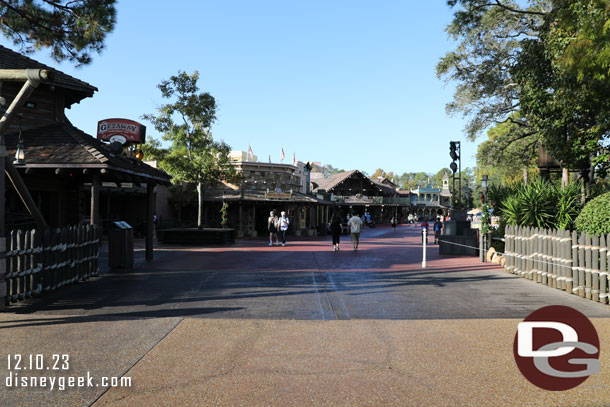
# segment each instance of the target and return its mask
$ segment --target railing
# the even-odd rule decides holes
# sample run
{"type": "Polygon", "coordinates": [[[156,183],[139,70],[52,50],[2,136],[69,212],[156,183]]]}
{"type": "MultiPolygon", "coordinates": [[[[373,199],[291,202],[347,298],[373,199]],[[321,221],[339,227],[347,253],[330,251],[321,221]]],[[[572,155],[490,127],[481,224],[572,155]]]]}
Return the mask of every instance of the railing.
{"type": "Polygon", "coordinates": [[[95,226],[85,225],[48,229],[44,233],[37,230],[14,230],[7,236],[6,267],[6,300],[7,304],[25,299],[43,292],[54,290],[64,285],[84,280],[98,274],[99,236],[99,230],[95,226]]]}
{"type": "Polygon", "coordinates": [[[515,227],[507,226],[505,234],[505,254],[506,258],[505,269],[509,272],[545,285],[590,299],[597,302],[608,303],[609,290],[610,236],[598,236],[585,233],[525,227],[515,227]]]}

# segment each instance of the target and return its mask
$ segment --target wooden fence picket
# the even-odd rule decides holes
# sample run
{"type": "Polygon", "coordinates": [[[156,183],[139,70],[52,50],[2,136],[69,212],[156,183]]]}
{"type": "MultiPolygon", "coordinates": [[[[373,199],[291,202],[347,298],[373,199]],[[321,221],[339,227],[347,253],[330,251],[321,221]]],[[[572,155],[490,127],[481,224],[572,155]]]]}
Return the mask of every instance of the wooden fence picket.
{"type": "Polygon", "coordinates": [[[54,290],[62,286],[86,279],[98,273],[99,242],[98,228],[88,225],[80,225],[61,228],[46,229],[45,231],[29,230],[13,230],[8,233],[7,241],[6,266],[7,303],[16,302],[43,292],[54,290]]]}
{"type": "Polygon", "coordinates": [[[599,257],[600,241],[599,236],[595,235],[592,238],[592,246],[591,251],[592,259],[591,270],[592,278],[591,295],[591,299],[596,302],[599,302],[599,276],[600,272],[599,267],[599,257]]]}

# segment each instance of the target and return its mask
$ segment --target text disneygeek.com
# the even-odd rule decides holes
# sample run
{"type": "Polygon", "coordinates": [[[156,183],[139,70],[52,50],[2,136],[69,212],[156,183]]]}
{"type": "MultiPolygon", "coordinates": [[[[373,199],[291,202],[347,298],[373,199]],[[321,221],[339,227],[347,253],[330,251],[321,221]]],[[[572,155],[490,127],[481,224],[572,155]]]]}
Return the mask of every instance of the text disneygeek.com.
{"type": "Polygon", "coordinates": [[[56,390],[62,391],[70,388],[95,387],[131,387],[132,384],[131,377],[124,376],[120,377],[109,377],[105,376],[95,377],[88,371],[83,375],[42,376],[33,374],[28,376],[27,372],[58,371],[62,371],[66,374],[70,367],[70,357],[66,354],[54,354],[47,358],[45,355],[37,354],[25,355],[13,354],[7,356],[7,362],[8,374],[4,381],[5,388],[46,388],[51,391],[56,390]]]}

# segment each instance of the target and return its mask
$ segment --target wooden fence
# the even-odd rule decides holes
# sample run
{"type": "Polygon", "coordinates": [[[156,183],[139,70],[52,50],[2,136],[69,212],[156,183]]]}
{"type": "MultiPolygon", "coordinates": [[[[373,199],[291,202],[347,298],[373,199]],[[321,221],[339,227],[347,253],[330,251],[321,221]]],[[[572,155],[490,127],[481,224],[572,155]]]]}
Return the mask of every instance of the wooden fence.
{"type": "Polygon", "coordinates": [[[97,227],[88,225],[81,225],[50,229],[43,232],[36,230],[17,230],[11,231],[6,240],[6,303],[8,304],[28,298],[46,291],[52,291],[64,285],[87,279],[91,276],[98,274],[99,235],[97,227]]]}
{"type": "Polygon", "coordinates": [[[598,236],[574,231],[552,230],[528,227],[513,227],[507,226],[505,234],[505,254],[506,258],[505,269],[510,272],[548,286],[598,302],[608,303],[610,240],[610,236],[598,236]]]}

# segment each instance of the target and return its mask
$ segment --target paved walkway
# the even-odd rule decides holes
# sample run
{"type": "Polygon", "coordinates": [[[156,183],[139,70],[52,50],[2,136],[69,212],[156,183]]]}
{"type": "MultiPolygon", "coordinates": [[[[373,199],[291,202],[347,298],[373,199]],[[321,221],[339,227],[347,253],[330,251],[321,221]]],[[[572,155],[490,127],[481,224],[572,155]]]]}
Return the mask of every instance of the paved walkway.
{"type": "Polygon", "coordinates": [[[165,405],[346,405],[604,405],[610,365],[602,358],[602,371],[571,392],[551,393],[540,391],[522,378],[512,359],[512,342],[518,321],[534,310],[548,304],[565,304],[595,319],[603,349],[610,344],[610,308],[510,275],[494,266],[478,263],[477,258],[440,257],[434,245],[428,250],[429,268],[422,271],[418,230],[402,225],[395,233],[384,227],[365,230],[360,250],[354,253],[346,241],[341,252],[333,253],[329,242],[320,238],[289,242],[288,247],[267,247],[263,241],[245,241],[227,248],[164,248],[155,263],[140,266],[130,272],[104,274],[95,281],[76,285],[0,314],[0,346],[5,353],[42,354],[68,353],[72,360],[70,375],[130,376],[134,386],[121,389],[98,387],[56,391],[0,387],[0,404],[13,405],[165,405]]]}

